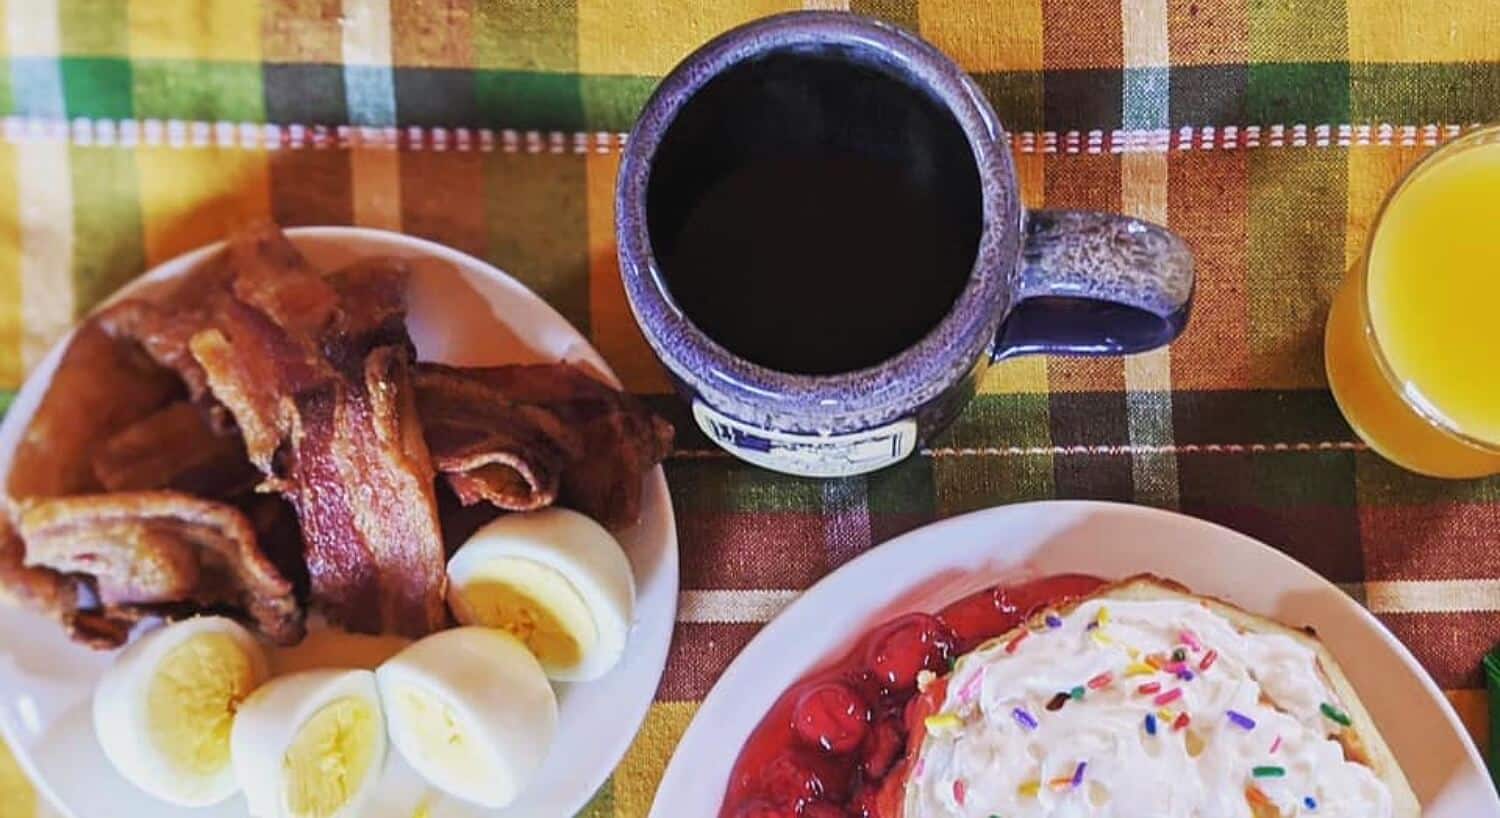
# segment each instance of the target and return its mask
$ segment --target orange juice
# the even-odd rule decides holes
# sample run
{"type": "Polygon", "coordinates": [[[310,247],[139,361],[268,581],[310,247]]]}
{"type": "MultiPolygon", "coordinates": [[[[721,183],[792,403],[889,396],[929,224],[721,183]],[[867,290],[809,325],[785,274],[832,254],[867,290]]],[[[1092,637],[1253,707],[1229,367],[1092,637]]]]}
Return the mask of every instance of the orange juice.
{"type": "Polygon", "coordinates": [[[1444,148],[1415,168],[1389,198],[1375,227],[1363,269],[1351,273],[1337,295],[1329,319],[1325,351],[1330,382],[1342,410],[1356,431],[1378,452],[1402,466],[1434,476],[1461,477],[1500,473],[1500,132],[1481,132],[1444,148]]]}

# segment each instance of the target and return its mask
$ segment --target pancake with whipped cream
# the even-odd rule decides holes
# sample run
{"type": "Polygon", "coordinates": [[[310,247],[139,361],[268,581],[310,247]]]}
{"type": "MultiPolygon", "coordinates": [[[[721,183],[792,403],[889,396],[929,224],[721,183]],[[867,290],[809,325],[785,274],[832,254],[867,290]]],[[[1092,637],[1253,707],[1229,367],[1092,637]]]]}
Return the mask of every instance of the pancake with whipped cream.
{"type": "Polygon", "coordinates": [[[1294,630],[1154,577],[1138,577],[1108,586],[1062,609],[1047,611],[961,658],[945,682],[941,708],[924,721],[926,734],[907,780],[904,818],[1409,818],[1421,811],[1398,765],[1330,654],[1312,634],[1294,630]]]}

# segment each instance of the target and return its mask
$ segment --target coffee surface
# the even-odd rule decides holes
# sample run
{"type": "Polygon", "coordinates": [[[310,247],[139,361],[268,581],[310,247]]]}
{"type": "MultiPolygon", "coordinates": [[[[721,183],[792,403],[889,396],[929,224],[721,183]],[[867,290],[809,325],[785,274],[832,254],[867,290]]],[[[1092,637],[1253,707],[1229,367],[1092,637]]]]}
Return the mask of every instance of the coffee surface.
{"type": "Polygon", "coordinates": [[[803,374],[841,373],[878,364],[917,342],[945,316],[965,284],[972,259],[972,245],[932,191],[919,187],[893,163],[855,156],[774,157],[741,167],[710,187],[688,212],[669,256],[661,260],[669,288],[683,311],[708,335],[739,356],[772,369],[803,374]]]}

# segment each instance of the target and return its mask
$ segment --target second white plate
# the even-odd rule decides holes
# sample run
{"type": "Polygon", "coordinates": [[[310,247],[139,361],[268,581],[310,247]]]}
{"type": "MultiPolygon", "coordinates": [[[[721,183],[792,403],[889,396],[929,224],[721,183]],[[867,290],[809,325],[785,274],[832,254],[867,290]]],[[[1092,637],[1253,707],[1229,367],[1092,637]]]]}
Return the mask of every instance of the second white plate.
{"type": "Polygon", "coordinates": [[[746,738],[782,691],[822,663],[836,658],[869,627],[907,611],[932,611],[966,594],[1006,580],[1062,573],[1086,573],[1109,579],[1150,571],[1290,624],[1313,626],[1337,657],[1393,749],[1422,804],[1426,818],[1500,818],[1500,804],[1481,759],[1445,697],[1402,644],[1365,609],[1313,571],[1255,539],[1207,522],[1156,509],[1098,502],[1054,501],[999,507],[954,518],[912,531],[864,554],[820,581],[763,629],[730,666],[699,709],[667,769],[652,810],[652,818],[717,815],[731,768],[746,738]]]}

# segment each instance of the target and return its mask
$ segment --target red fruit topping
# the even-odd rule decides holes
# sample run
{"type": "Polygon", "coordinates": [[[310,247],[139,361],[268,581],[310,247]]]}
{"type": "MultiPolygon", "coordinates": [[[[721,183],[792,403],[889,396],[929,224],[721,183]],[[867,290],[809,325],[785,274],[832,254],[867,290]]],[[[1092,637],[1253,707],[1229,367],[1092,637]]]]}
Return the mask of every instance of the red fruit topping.
{"type": "Polygon", "coordinates": [[[864,774],[869,779],[878,779],[885,775],[903,749],[904,737],[897,722],[887,719],[876,723],[865,738],[861,753],[864,774]]]}
{"type": "Polygon", "coordinates": [[[795,806],[776,806],[761,800],[754,800],[743,804],[735,814],[735,818],[798,818],[795,806]]]}
{"type": "Polygon", "coordinates": [[[827,682],[810,688],[801,695],[796,704],[793,715],[793,724],[800,738],[809,745],[836,754],[846,754],[858,748],[867,734],[871,713],[867,702],[847,685],[839,682],[827,682]]]}
{"type": "Polygon", "coordinates": [[[823,801],[804,802],[800,818],[847,818],[848,814],[840,807],[823,801]]]}
{"type": "Polygon", "coordinates": [[[879,793],[877,789],[879,782],[873,782],[864,786],[852,797],[847,806],[848,813],[854,818],[881,818],[877,805],[877,801],[879,793]]]}
{"type": "Polygon", "coordinates": [[[841,801],[847,794],[851,771],[825,756],[802,750],[793,749],[780,755],[767,766],[763,776],[765,794],[777,804],[798,804],[803,801],[822,798],[841,801]]]}
{"type": "Polygon", "coordinates": [[[917,674],[923,670],[946,672],[954,644],[951,635],[938,619],[927,614],[915,613],[898,619],[883,629],[881,636],[873,642],[867,656],[866,664],[881,684],[890,690],[909,691],[915,688],[917,674]]]}

